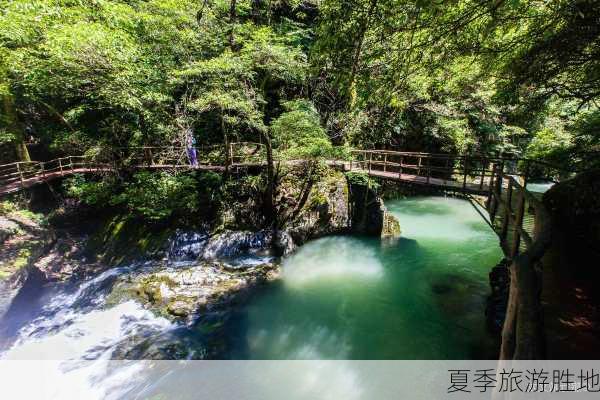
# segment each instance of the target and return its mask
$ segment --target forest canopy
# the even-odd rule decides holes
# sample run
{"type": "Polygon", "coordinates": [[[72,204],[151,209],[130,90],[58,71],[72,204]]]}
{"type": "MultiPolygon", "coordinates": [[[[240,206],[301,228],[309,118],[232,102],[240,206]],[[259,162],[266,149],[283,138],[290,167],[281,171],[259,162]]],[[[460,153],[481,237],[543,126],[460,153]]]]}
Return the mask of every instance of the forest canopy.
{"type": "Polygon", "coordinates": [[[361,0],[145,0],[0,0],[0,95],[2,99],[0,122],[0,146],[3,160],[34,158],[41,159],[63,154],[80,154],[107,147],[182,145],[186,132],[192,132],[200,144],[218,144],[233,140],[270,141],[299,154],[320,155],[314,150],[343,145],[352,147],[526,156],[580,168],[598,165],[600,145],[600,2],[592,0],[550,1],[459,0],[447,1],[361,0]]]}

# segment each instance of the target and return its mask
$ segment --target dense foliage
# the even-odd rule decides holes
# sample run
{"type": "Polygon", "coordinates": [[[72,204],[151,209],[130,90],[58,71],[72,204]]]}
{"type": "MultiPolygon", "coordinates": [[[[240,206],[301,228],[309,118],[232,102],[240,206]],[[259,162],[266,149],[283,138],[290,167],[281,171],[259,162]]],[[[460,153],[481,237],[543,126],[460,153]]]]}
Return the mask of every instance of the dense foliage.
{"type": "MultiPolygon", "coordinates": [[[[142,146],[183,145],[191,131],[199,144],[224,145],[232,141],[258,141],[272,145],[279,157],[315,159],[342,155],[348,146],[463,153],[478,152],[521,155],[580,168],[599,165],[600,135],[600,2],[593,0],[484,0],[458,0],[447,2],[393,0],[283,0],[274,2],[258,0],[78,0],[0,0],[0,95],[2,102],[0,121],[0,148],[4,160],[29,158],[28,149],[36,159],[58,155],[142,146]]],[[[127,193],[142,193],[138,186],[147,180],[161,186],[167,177],[134,179],[127,193]]],[[[100,189],[84,185],[78,193],[99,197],[100,189]]],[[[129,204],[144,214],[141,204],[129,204]]]]}

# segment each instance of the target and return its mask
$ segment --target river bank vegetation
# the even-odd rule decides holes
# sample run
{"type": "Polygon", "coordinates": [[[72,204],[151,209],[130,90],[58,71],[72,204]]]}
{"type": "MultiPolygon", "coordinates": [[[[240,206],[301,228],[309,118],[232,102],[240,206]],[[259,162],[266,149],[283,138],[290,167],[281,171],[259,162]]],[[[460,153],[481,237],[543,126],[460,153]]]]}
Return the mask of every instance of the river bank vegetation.
{"type": "MultiPolygon", "coordinates": [[[[475,310],[471,326],[480,328],[482,294],[487,290],[486,271],[499,257],[496,241],[467,203],[427,199],[423,210],[417,203],[390,201],[415,230],[415,214],[442,225],[435,215],[451,215],[459,231],[446,234],[439,226],[397,242],[402,224],[384,206],[379,184],[363,173],[345,173],[327,161],[351,159],[353,149],[375,149],[529,159],[560,166],[568,177],[588,169],[569,185],[555,186],[546,197],[556,217],[586,245],[597,243],[596,181],[600,157],[600,2],[593,0],[459,0],[442,2],[393,0],[0,0],[0,164],[31,160],[44,161],[67,155],[84,155],[100,163],[112,161],[111,167],[94,174],[72,174],[57,180],[0,203],[1,243],[8,250],[0,265],[0,277],[16,287],[56,288],[68,294],[69,284],[86,282],[108,306],[131,307],[140,315],[156,306],[161,316],[229,334],[227,317],[203,314],[213,305],[225,308],[242,292],[279,277],[279,256],[289,255],[308,240],[351,233],[360,238],[333,239],[312,246],[328,254],[340,243],[355,259],[354,245],[363,250],[367,268],[349,271],[376,280],[406,257],[427,272],[418,240],[436,250],[433,265],[454,268],[465,260],[443,263],[457,233],[462,242],[468,273],[459,276],[449,271],[422,276],[416,296],[433,296],[448,307],[439,314],[438,322],[455,333],[444,311],[475,310]],[[154,170],[139,168],[157,147],[186,164],[209,160],[220,168],[201,170],[164,165],[154,170]],[[245,157],[257,162],[243,170],[231,168],[233,143],[242,143],[245,157]],[[484,246],[485,257],[469,259],[471,249],[484,246]],[[185,263],[183,272],[170,269],[176,263],[185,263]],[[474,287],[480,295],[474,302],[469,296],[474,287]],[[152,266],[138,270],[137,262],[152,266]]],[[[190,347],[148,352],[146,338],[130,354],[116,345],[106,349],[119,357],[182,357],[190,347]]],[[[459,356],[481,356],[481,343],[464,344],[459,356]]],[[[329,257],[326,279],[341,275],[337,259],[329,257]]],[[[222,357],[218,344],[196,357],[222,357]]],[[[12,317],[20,313],[0,292],[0,308],[11,306],[12,317]]],[[[392,278],[405,285],[412,283],[405,271],[392,278]]],[[[0,332],[11,343],[21,325],[12,332],[0,332]]],[[[502,308],[506,308],[506,291],[501,291],[502,308]]],[[[382,353],[385,357],[406,355],[401,352],[382,353]]],[[[468,178],[465,156],[463,190],[468,178]]],[[[71,308],[69,295],[60,307],[71,308]]],[[[309,277],[315,272],[301,262],[309,277]]],[[[427,313],[440,308],[427,303],[427,313]]],[[[514,162],[512,174],[524,166],[514,162]]],[[[288,284],[304,280],[288,276],[288,284]]],[[[437,355],[415,352],[410,357],[437,355]]],[[[98,312],[122,312],[108,307],[98,312]]],[[[506,275],[508,262],[500,262],[506,275]]]]}
{"type": "Polygon", "coordinates": [[[0,134],[3,159],[42,159],[61,154],[97,154],[108,149],[138,146],[184,146],[186,133],[192,131],[200,145],[220,144],[235,140],[261,142],[294,149],[300,144],[317,156],[327,155],[327,144],[435,152],[512,154],[581,167],[597,164],[600,79],[598,75],[600,6],[594,1],[459,1],[448,3],[376,0],[354,1],[200,1],[37,1],[1,1],[0,6],[0,93],[3,102],[0,134]]]}

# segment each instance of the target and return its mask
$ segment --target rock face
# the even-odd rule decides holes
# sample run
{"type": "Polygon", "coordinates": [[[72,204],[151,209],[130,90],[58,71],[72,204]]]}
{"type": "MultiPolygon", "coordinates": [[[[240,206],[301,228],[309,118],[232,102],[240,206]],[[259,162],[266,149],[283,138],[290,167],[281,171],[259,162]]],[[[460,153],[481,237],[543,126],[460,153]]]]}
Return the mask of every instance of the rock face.
{"type": "Polygon", "coordinates": [[[7,217],[0,216],[0,244],[4,243],[8,238],[15,234],[19,231],[19,227],[17,223],[6,218],[7,217]]]}
{"type": "Polygon", "coordinates": [[[285,244],[288,251],[308,240],[334,234],[341,234],[348,233],[350,229],[349,206],[349,194],[346,182],[345,177],[341,174],[332,174],[325,179],[315,184],[305,205],[294,220],[290,221],[285,228],[293,240],[294,245],[285,244]]]}
{"type": "Polygon", "coordinates": [[[349,191],[350,223],[350,228],[353,233],[362,234],[373,236],[396,237],[400,235],[400,224],[387,210],[382,199],[376,193],[377,185],[370,180],[367,175],[355,173],[348,173],[347,176],[349,191]]]}
{"type": "Polygon", "coordinates": [[[487,324],[491,332],[498,334],[501,332],[506,314],[507,308],[510,284],[509,260],[503,259],[493,268],[489,274],[489,278],[491,289],[491,293],[488,298],[485,312],[487,324]]]}

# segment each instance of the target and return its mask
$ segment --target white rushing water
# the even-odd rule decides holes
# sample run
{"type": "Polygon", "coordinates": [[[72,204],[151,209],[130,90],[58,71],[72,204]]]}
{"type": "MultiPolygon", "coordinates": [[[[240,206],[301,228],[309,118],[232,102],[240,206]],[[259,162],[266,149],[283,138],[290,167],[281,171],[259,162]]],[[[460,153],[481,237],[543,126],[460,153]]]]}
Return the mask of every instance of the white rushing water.
{"type": "Polygon", "coordinates": [[[119,344],[135,336],[165,331],[175,328],[175,324],[146,310],[137,302],[130,300],[114,305],[106,305],[106,285],[117,276],[130,272],[130,268],[113,268],[92,279],[81,282],[74,291],[66,290],[55,295],[41,309],[38,316],[20,328],[12,345],[0,355],[0,375],[2,379],[3,394],[11,398],[60,399],[96,399],[119,398],[135,380],[139,376],[141,365],[135,363],[123,364],[116,370],[111,364],[114,350],[119,344]],[[32,376],[37,378],[35,385],[30,382],[32,376]]]}
{"type": "Polygon", "coordinates": [[[344,237],[328,237],[305,244],[301,251],[284,260],[282,267],[284,283],[292,287],[301,287],[307,283],[318,281],[322,283],[334,282],[340,279],[380,279],[383,275],[383,267],[373,248],[365,244],[359,239],[344,237]]]}

